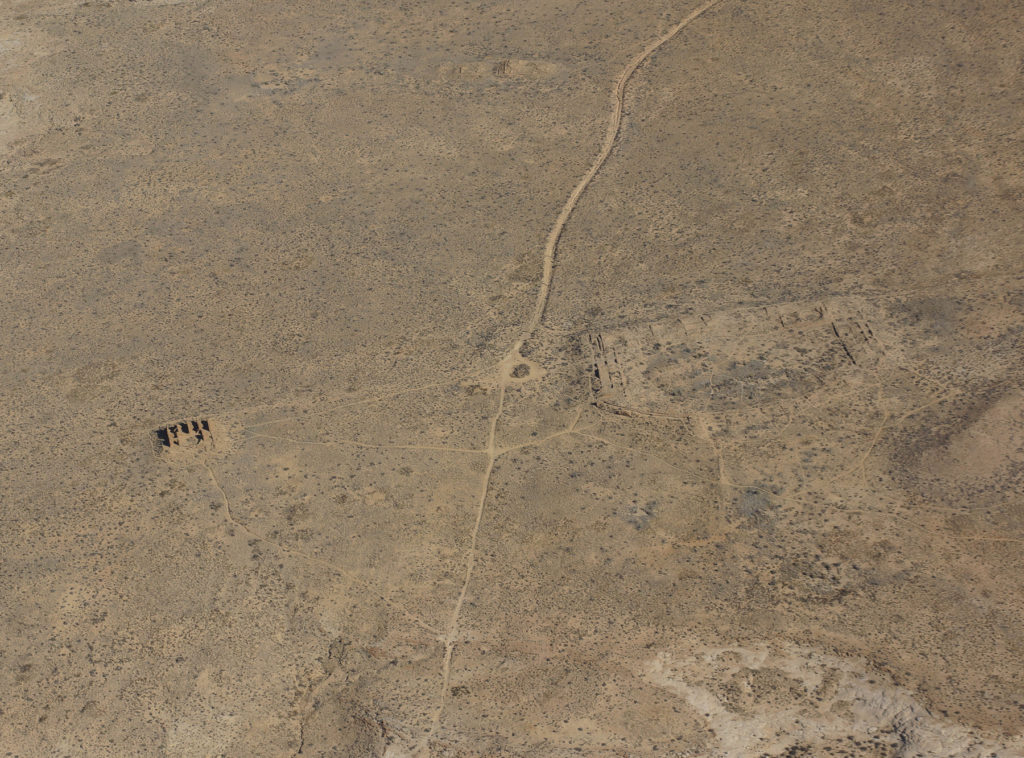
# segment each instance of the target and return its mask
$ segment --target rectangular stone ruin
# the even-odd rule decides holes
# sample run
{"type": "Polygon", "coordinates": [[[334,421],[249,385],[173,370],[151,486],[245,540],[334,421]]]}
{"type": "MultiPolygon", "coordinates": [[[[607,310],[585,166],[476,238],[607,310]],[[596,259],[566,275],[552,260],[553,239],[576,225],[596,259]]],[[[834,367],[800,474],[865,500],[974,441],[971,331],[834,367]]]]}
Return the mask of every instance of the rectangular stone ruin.
{"type": "Polygon", "coordinates": [[[191,419],[166,425],[157,429],[154,433],[156,447],[159,452],[170,453],[187,450],[194,450],[211,447],[213,442],[213,437],[208,419],[191,419]]]}

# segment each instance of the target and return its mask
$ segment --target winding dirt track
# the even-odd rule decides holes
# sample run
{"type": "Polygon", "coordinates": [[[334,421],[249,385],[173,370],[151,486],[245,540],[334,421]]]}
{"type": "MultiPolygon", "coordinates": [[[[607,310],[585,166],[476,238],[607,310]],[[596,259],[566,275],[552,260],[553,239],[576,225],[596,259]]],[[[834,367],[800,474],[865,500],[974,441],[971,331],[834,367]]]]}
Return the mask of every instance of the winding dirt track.
{"type": "MultiPolygon", "coordinates": [[[[510,381],[510,373],[524,341],[530,337],[541,323],[550,295],[556,249],[565,225],[578,204],[580,198],[612,153],[621,127],[626,86],[639,67],[657,50],[693,21],[722,0],[708,0],[647,46],[631,60],[615,80],[612,111],[601,149],[588,170],[572,190],[548,234],[543,252],[543,273],[534,311],[521,336],[512,346],[498,367],[497,386],[499,390],[499,399],[496,411],[490,422],[487,449],[488,459],[482,479],[477,511],[468,549],[462,587],[449,619],[444,639],[444,651],[439,698],[429,731],[420,742],[416,754],[422,756],[429,754],[429,742],[439,729],[448,693],[453,655],[457,640],[462,607],[466,598],[476,559],[477,541],[495,462],[500,452],[496,444],[497,427],[504,408],[505,393],[510,381]]],[[[581,408],[569,430],[574,430],[580,418],[581,408]]]]}
{"type": "Polygon", "coordinates": [[[531,336],[541,322],[549,299],[556,249],[565,225],[575,209],[580,198],[612,153],[621,127],[626,86],[639,67],[659,48],[674,37],[693,21],[723,0],[710,0],[688,15],[663,35],[648,45],[644,50],[634,57],[616,79],[613,94],[613,107],[602,148],[589,169],[571,192],[548,235],[543,252],[543,274],[534,312],[514,350],[518,349],[522,342],[531,336]]]}

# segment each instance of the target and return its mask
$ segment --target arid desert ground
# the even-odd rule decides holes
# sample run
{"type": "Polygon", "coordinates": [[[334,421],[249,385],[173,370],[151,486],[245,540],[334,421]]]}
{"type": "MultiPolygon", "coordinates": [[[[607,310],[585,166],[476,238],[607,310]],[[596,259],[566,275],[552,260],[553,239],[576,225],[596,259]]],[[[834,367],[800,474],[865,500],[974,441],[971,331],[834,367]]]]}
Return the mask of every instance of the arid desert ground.
{"type": "Polygon", "coordinates": [[[0,25],[0,756],[270,756],[427,758],[710,757],[1021,758],[1024,749],[1024,7],[1019,0],[422,0],[2,0],[0,25]]]}

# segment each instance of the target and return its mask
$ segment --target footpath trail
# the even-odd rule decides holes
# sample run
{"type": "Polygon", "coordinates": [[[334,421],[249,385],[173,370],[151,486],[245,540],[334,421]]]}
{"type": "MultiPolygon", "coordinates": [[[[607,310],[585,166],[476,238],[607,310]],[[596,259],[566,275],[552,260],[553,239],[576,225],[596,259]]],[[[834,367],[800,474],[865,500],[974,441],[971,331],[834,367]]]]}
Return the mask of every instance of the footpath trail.
{"type": "MultiPolygon", "coordinates": [[[[558,215],[547,237],[543,251],[543,272],[534,310],[522,333],[503,358],[497,369],[496,384],[499,394],[496,412],[490,420],[486,452],[488,458],[482,478],[477,511],[466,557],[462,587],[452,611],[443,640],[444,646],[440,692],[430,728],[419,743],[416,753],[421,756],[429,755],[431,740],[438,732],[447,699],[453,655],[457,642],[461,612],[471,581],[477,555],[477,541],[488,495],[495,462],[502,451],[496,444],[497,427],[504,409],[506,390],[511,382],[511,370],[520,359],[520,350],[524,342],[532,336],[541,323],[549,300],[557,247],[565,226],[578,204],[581,197],[613,152],[621,127],[626,87],[637,70],[663,45],[674,38],[688,25],[723,0],[708,0],[633,57],[614,81],[612,109],[602,147],[588,170],[574,187],[558,215]]],[[[578,412],[572,430],[580,419],[578,412]]]]}
{"type": "Polygon", "coordinates": [[[469,586],[476,558],[477,543],[491,476],[498,453],[495,441],[497,425],[504,407],[505,385],[500,384],[498,408],[491,420],[487,448],[488,459],[482,479],[477,511],[468,549],[462,587],[450,617],[444,639],[444,654],[442,666],[442,683],[438,702],[432,721],[430,729],[424,742],[424,748],[429,749],[429,740],[437,731],[446,701],[450,682],[451,664],[457,637],[460,616],[469,586]]]}

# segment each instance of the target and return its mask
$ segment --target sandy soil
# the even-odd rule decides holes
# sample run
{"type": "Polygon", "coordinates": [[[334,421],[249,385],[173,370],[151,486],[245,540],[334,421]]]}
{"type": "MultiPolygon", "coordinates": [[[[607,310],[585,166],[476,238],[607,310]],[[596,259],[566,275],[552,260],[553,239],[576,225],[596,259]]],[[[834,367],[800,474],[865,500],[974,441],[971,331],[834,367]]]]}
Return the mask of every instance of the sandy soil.
{"type": "Polygon", "coordinates": [[[1016,2],[953,3],[529,0],[513,4],[222,0],[12,0],[0,6],[0,279],[2,283],[0,495],[0,749],[10,756],[340,756],[344,757],[781,756],[1024,756],[1024,355],[1024,15],[1016,2]]]}

